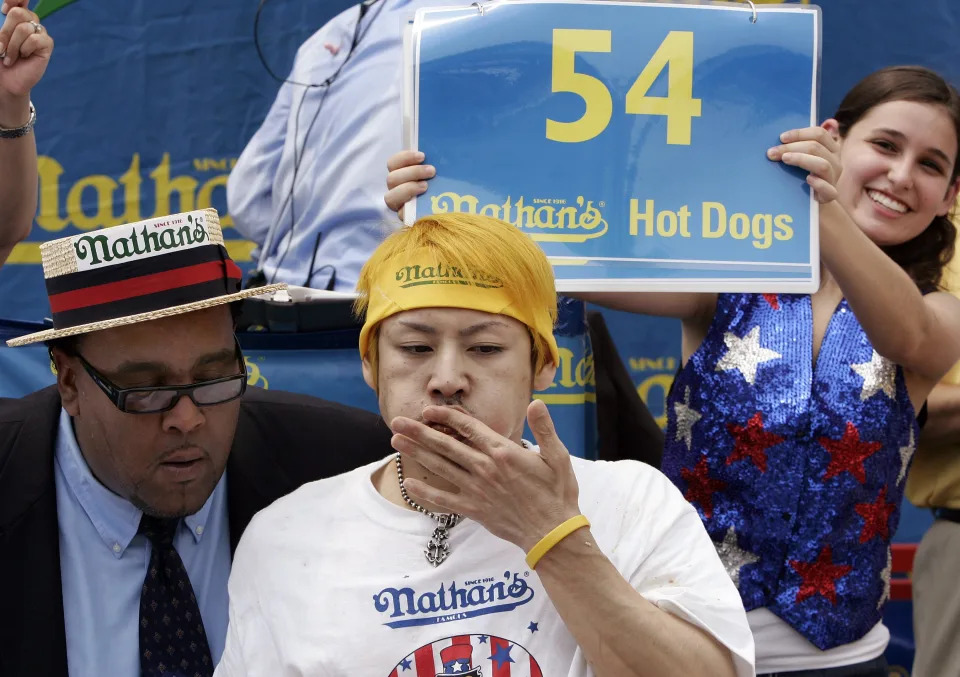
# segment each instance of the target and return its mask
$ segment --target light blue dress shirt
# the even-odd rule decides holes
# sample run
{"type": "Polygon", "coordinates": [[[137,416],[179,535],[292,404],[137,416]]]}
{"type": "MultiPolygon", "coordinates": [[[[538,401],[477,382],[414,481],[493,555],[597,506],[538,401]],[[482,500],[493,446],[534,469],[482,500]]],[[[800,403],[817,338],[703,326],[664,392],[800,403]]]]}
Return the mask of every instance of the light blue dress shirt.
{"type": "MultiPolygon", "coordinates": [[[[360,27],[361,38],[348,62],[329,87],[310,87],[288,83],[283,84],[264,122],[244,150],[227,180],[228,209],[239,232],[259,245],[259,265],[269,280],[299,285],[327,288],[335,268],[335,290],[353,291],[362,265],[385,236],[402,224],[384,203],[387,158],[401,149],[402,112],[401,107],[402,27],[418,8],[459,4],[458,0],[377,0],[367,9],[360,27]],[[291,198],[296,156],[299,160],[291,198]]],[[[306,84],[325,82],[346,59],[353,41],[359,10],[355,5],[334,18],[299,48],[289,80],[306,84]]]]}
{"type": "MultiPolygon", "coordinates": [[[[145,536],[137,534],[142,511],[105,487],[93,476],[77,444],[70,416],[62,410],[55,454],[55,476],[64,613],[69,675],[76,676],[139,677],[139,605],[142,585],[148,568],[152,548],[145,536]]],[[[231,563],[226,496],[226,473],[200,511],[180,521],[173,543],[183,561],[197,598],[214,663],[218,662],[223,652],[228,622],[227,585],[231,563]]]]}

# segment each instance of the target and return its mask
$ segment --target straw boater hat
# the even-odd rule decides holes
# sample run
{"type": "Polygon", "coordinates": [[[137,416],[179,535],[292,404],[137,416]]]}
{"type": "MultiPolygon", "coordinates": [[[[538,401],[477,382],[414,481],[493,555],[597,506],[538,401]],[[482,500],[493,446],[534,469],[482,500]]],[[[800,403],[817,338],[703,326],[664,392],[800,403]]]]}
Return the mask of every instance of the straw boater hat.
{"type": "Polygon", "coordinates": [[[13,347],[178,315],[280,290],[286,284],[276,284],[241,291],[241,270],[230,258],[225,247],[216,209],[203,209],[109,228],[48,242],[41,245],[42,262],[54,328],[7,341],[7,345],[13,347]]]}

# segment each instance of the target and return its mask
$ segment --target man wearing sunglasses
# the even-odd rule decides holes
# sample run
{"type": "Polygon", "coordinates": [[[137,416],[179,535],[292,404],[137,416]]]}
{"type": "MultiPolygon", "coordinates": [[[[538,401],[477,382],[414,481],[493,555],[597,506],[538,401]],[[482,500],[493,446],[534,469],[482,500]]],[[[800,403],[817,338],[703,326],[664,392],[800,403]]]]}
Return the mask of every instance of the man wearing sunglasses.
{"type": "Polygon", "coordinates": [[[240,272],[225,251],[215,210],[204,210],[116,227],[52,242],[42,248],[54,328],[14,340],[11,346],[45,341],[57,372],[57,385],[17,400],[0,400],[0,672],[7,676],[116,675],[210,675],[223,650],[227,625],[227,583],[233,551],[253,513],[305,482],[343,472],[382,456],[389,443],[388,431],[374,415],[309,397],[247,388],[244,360],[236,338],[230,304],[266,290],[240,291],[240,272]]]}
{"type": "MultiPolygon", "coordinates": [[[[238,366],[239,370],[233,375],[199,381],[185,386],[134,387],[126,388],[114,384],[92,366],[77,350],[75,341],[70,348],[67,344],[60,344],[61,351],[73,354],[93,381],[97,384],[112,403],[122,412],[134,414],[150,414],[167,412],[178,404],[180,397],[188,396],[196,407],[211,406],[229,402],[242,396],[246,389],[247,378],[241,350],[238,340],[234,338],[235,349],[231,352],[223,351],[215,358],[229,365],[238,366]]],[[[51,361],[56,361],[51,348],[51,361]]]]}

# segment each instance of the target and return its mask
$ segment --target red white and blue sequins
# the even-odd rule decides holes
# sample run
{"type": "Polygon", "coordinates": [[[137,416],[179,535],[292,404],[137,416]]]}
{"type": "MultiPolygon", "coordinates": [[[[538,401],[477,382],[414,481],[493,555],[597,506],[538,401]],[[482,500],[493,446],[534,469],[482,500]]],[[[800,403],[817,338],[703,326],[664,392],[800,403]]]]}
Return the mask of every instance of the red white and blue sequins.
{"type": "Polygon", "coordinates": [[[848,305],[843,300],[830,320],[815,366],[812,355],[812,309],[809,295],[720,295],[715,317],[704,341],[677,376],[668,403],[668,424],[663,469],[697,509],[748,609],[768,607],[822,650],[862,638],[880,619],[882,606],[889,595],[890,537],[896,529],[905,473],[913,453],[917,431],[914,410],[908,398],[901,369],[876,353],[848,305]]]}

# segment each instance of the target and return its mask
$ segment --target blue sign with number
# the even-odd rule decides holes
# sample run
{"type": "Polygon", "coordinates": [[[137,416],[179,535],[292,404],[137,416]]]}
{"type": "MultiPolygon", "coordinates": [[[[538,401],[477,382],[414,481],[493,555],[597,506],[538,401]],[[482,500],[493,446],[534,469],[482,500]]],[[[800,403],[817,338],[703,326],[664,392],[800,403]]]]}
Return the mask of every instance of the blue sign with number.
{"type": "Polygon", "coordinates": [[[783,131],[816,125],[820,26],[819,8],[812,6],[765,7],[638,3],[513,2],[418,11],[412,30],[410,100],[415,123],[413,142],[438,170],[426,194],[417,201],[417,214],[467,210],[513,221],[543,247],[554,265],[560,290],[610,289],[813,292],[818,282],[817,210],[801,171],[767,160],[766,153],[783,131]]]}

